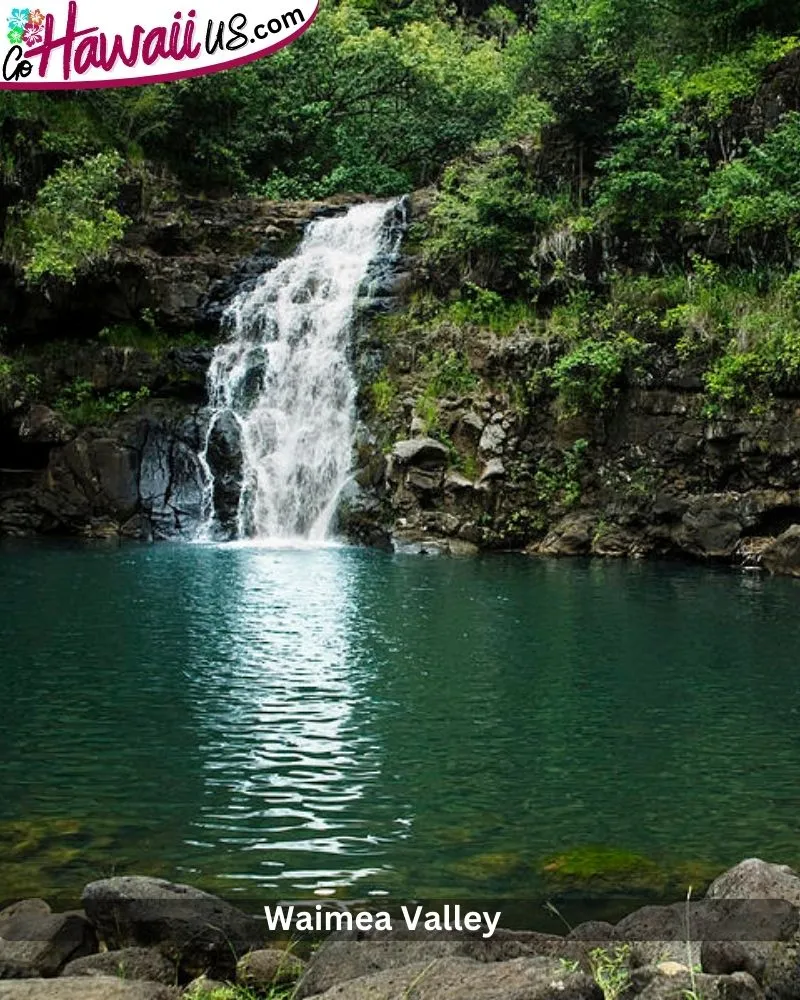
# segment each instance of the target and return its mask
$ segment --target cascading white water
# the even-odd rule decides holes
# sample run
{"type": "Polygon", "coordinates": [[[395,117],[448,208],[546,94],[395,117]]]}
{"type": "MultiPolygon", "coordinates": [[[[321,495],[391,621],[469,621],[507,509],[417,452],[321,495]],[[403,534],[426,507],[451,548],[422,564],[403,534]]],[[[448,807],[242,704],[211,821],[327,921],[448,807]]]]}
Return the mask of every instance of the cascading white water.
{"type": "Polygon", "coordinates": [[[233,329],[231,338],[216,349],[208,374],[210,417],[200,461],[207,476],[201,536],[323,541],[328,535],[342,489],[348,481],[353,451],[355,384],[348,357],[349,335],[359,297],[371,297],[368,279],[371,265],[394,258],[399,241],[398,229],[389,224],[396,211],[397,203],[370,203],[352,207],[343,215],[311,222],[295,254],[261,277],[253,289],[239,294],[227,311],[225,321],[233,329]],[[221,450],[228,462],[227,473],[218,456],[221,450]]]}

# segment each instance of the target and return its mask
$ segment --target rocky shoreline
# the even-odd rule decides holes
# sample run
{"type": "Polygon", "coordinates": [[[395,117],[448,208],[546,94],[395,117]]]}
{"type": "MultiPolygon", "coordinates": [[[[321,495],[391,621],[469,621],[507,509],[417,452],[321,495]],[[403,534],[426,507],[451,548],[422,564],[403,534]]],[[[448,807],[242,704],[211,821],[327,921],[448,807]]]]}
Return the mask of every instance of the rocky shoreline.
{"type": "Polygon", "coordinates": [[[199,889],[146,877],[115,877],[88,884],[82,893],[82,910],[56,914],[40,899],[22,900],[0,911],[0,1000],[253,1000],[257,998],[307,1000],[581,1000],[788,1000],[800,999],[800,876],[787,867],[750,858],[715,879],[701,900],[639,908],[614,925],[597,921],[579,925],[563,935],[498,929],[491,934],[339,931],[317,943],[270,935],[263,916],[253,916],[199,889]]]}
{"type": "MultiPolygon", "coordinates": [[[[528,328],[502,336],[472,325],[419,319],[419,302],[431,281],[409,241],[389,286],[375,290],[377,308],[357,319],[352,362],[360,385],[354,485],[340,507],[340,532],[355,543],[427,554],[465,555],[509,550],[532,555],[683,559],[800,576],[800,400],[786,395],[758,414],[729,410],[707,415],[700,373],[665,348],[650,353],[647,374],[633,373],[606,412],[565,417],[551,393],[531,389],[553,358],[553,345],[528,328]]],[[[189,199],[168,213],[142,213],[111,261],[77,287],[54,288],[36,297],[0,271],[0,307],[8,321],[0,364],[0,536],[159,539],[191,537],[200,517],[204,478],[197,456],[205,425],[206,374],[225,305],[237,291],[291,251],[311,218],[345,210],[352,198],[322,202],[193,202],[189,199]]],[[[240,469],[235,449],[222,428],[211,444],[222,498],[238,499],[240,469]]],[[[411,222],[424,223],[431,194],[420,191],[409,200],[411,222]]]]}

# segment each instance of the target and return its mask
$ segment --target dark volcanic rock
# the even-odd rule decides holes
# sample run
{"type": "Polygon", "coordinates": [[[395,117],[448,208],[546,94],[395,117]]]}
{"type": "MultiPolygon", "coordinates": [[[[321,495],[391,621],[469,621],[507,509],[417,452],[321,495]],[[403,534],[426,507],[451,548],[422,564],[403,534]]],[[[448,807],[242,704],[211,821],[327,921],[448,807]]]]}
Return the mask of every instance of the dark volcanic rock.
{"type": "Polygon", "coordinates": [[[729,976],[713,976],[697,973],[693,978],[687,970],[683,973],[668,975],[656,973],[637,995],[640,1000],[686,1000],[687,996],[695,996],[704,1000],[763,1000],[763,993],[754,979],[746,973],[738,972],[729,976]]]}
{"type": "Polygon", "coordinates": [[[537,1000],[601,1000],[603,995],[598,985],[586,974],[570,971],[560,962],[544,958],[521,958],[506,962],[485,964],[467,958],[443,957],[390,969],[333,986],[317,997],[321,1000],[396,1000],[401,997],[412,997],[416,1000],[537,1000]]]}
{"type": "Polygon", "coordinates": [[[291,952],[268,948],[251,952],[241,958],[238,963],[236,977],[238,983],[254,990],[267,992],[273,987],[295,983],[302,975],[305,969],[305,963],[291,952]]]}
{"type": "Polygon", "coordinates": [[[191,979],[204,973],[214,978],[226,979],[235,977],[237,957],[260,946],[264,936],[262,924],[224,901],[194,888],[157,879],[141,877],[118,877],[90,883],[84,890],[82,901],[87,914],[103,940],[114,949],[133,947],[158,947],[165,956],[177,965],[182,976],[191,979]]]}
{"type": "Polygon", "coordinates": [[[55,979],[33,979],[14,982],[0,982],[0,1000],[178,1000],[179,990],[159,984],[140,981],[126,981],[116,977],[100,977],[94,978],[78,977],[55,979]]]}
{"type": "Polygon", "coordinates": [[[424,467],[441,467],[447,464],[449,457],[448,449],[439,442],[431,438],[422,437],[409,440],[399,441],[394,444],[391,453],[392,458],[397,462],[404,465],[424,467]]]}
{"type": "Polygon", "coordinates": [[[70,960],[91,954],[97,950],[98,944],[95,932],[82,913],[75,912],[60,914],[51,914],[41,900],[31,900],[16,904],[0,913],[0,979],[6,979],[56,976],[70,960]]]}
{"type": "Polygon", "coordinates": [[[116,976],[125,980],[143,980],[173,986],[177,980],[177,971],[175,965],[158,950],[154,948],[140,948],[132,947],[114,951],[107,951],[73,960],[64,968],[62,975],[66,977],[75,976],[116,976]]]}
{"type": "Polygon", "coordinates": [[[706,893],[706,899],[721,899],[784,900],[795,906],[800,906],[800,876],[788,866],[770,863],[757,858],[749,858],[722,874],[711,884],[706,893]]]}
{"type": "Polygon", "coordinates": [[[761,559],[764,566],[773,574],[781,575],[800,576],[800,524],[795,524],[789,528],[767,547],[762,552],[761,559]]]}
{"type": "Polygon", "coordinates": [[[241,429],[234,415],[229,411],[225,411],[216,417],[210,431],[207,458],[214,479],[213,490],[213,502],[218,522],[226,533],[231,536],[235,534],[238,508],[242,487],[243,465],[241,450],[241,429]]]}

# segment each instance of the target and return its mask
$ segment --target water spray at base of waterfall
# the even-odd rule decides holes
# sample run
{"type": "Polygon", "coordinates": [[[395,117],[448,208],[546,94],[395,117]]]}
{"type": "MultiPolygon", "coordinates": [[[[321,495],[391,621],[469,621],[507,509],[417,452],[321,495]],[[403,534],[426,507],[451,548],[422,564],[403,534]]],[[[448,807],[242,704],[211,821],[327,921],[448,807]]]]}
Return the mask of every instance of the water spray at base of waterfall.
{"type": "Polygon", "coordinates": [[[396,260],[405,220],[402,201],[354,205],[343,215],[312,221],[295,253],[259,279],[255,287],[238,295],[227,310],[223,321],[231,337],[216,349],[208,372],[209,416],[200,461],[206,483],[198,540],[255,543],[285,547],[304,547],[328,542],[342,493],[350,478],[354,441],[356,385],[350,361],[351,333],[358,314],[372,302],[396,260]]]}

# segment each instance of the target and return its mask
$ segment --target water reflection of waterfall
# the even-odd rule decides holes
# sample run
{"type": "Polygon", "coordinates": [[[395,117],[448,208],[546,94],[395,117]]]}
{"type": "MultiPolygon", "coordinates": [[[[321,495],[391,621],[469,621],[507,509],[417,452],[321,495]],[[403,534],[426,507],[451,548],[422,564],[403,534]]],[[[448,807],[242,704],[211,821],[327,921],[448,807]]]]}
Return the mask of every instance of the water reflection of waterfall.
{"type": "Polygon", "coordinates": [[[201,459],[207,482],[202,531],[204,538],[257,538],[321,541],[328,536],[341,492],[348,480],[352,457],[356,385],[348,358],[351,326],[358,309],[370,301],[385,269],[391,266],[400,240],[399,207],[394,203],[372,203],[354,206],[344,215],[316,220],[309,226],[297,251],[236,298],[225,316],[233,336],[216,350],[208,374],[211,413],[201,459]]]}
{"type": "Polygon", "coordinates": [[[370,803],[379,765],[376,748],[352,714],[360,695],[353,676],[352,629],[358,613],[358,562],[345,559],[340,549],[289,552],[264,546],[244,545],[219,547],[213,565],[213,587],[227,592],[225,620],[214,623],[215,642],[205,651],[203,667],[192,679],[205,783],[204,804],[194,823],[195,844],[214,844],[214,867],[226,871],[232,885],[314,890],[374,880],[382,868],[374,866],[379,843],[397,832],[375,815],[370,803]]]}

